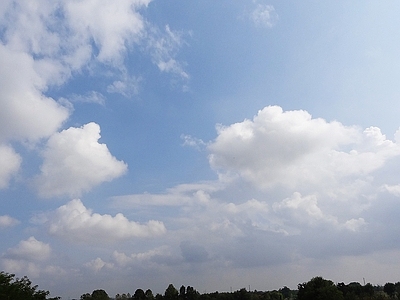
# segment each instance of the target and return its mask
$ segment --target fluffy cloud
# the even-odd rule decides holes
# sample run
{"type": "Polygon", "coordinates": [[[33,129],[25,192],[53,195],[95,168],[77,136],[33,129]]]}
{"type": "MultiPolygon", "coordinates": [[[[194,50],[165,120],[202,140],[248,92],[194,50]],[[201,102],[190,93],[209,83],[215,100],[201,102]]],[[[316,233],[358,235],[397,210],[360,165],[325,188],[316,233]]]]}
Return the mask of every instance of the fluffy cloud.
{"type": "Polygon", "coordinates": [[[137,11],[140,7],[147,6],[150,0],[124,0],[118,2],[118,4],[111,3],[107,1],[88,1],[84,2],[78,1],[67,1],[65,5],[65,11],[69,24],[74,31],[82,39],[88,43],[92,38],[99,49],[98,59],[104,62],[121,60],[123,52],[125,52],[127,43],[132,42],[138,39],[144,27],[144,23],[142,17],[137,11]]]}
{"type": "Polygon", "coordinates": [[[40,195],[45,197],[58,196],[65,194],[72,195],[78,195],[105,181],[110,181],[124,174],[127,170],[126,164],[112,156],[105,144],[98,143],[100,136],[100,127],[95,123],[90,123],[78,128],[70,128],[54,135],[48,140],[46,148],[43,153],[44,161],[41,167],[41,173],[36,179],[37,187],[40,195]]]}
{"type": "Polygon", "coordinates": [[[0,229],[9,227],[14,226],[20,223],[18,220],[11,217],[7,215],[3,215],[1,216],[0,217],[0,229]]]}
{"type": "Polygon", "coordinates": [[[387,139],[378,128],[371,127],[362,132],[358,128],[345,126],[338,122],[327,122],[322,119],[313,119],[306,111],[289,111],[283,112],[281,108],[276,106],[263,108],[252,120],[248,120],[225,127],[221,126],[218,129],[218,136],[208,147],[210,154],[209,159],[211,166],[226,175],[236,174],[262,188],[270,188],[277,185],[292,187],[307,184],[309,185],[338,180],[353,175],[361,176],[366,175],[379,168],[389,159],[400,154],[400,147],[395,143],[387,139]]]}
{"type": "Polygon", "coordinates": [[[8,187],[9,181],[10,180],[12,175],[13,175],[19,170],[21,163],[22,160],[20,156],[9,146],[5,146],[0,144],[0,189],[2,189],[8,187]]]}
{"type": "Polygon", "coordinates": [[[57,130],[69,116],[69,110],[56,102],[52,99],[43,95],[42,91],[47,87],[46,83],[35,70],[34,61],[31,56],[21,52],[13,51],[4,46],[0,42],[0,56],[3,58],[0,63],[0,104],[2,108],[0,111],[0,140],[9,140],[7,139],[36,141],[40,138],[47,137],[57,130]]]}
{"type": "Polygon", "coordinates": [[[67,1],[30,1],[28,5],[19,1],[11,1],[1,6],[2,17],[0,23],[2,30],[0,49],[0,56],[3,58],[0,63],[0,104],[2,108],[0,112],[0,140],[11,139],[17,139],[36,140],[43,137],[47,137],[59,129],[63,122],[69,117],[70,111],[44,94],[50,85],[64,83],[74,71],[79,70],[90,62],[94,55],[99,62],[120,66],[128,45],[139,41],[143,34],[144,22],[137,10],[148,5],[150,1],[144,0],[125,0],[111,4],[106,1],[89,1],[83,2],[71,0],[67,1]]]}
{"type": "Polygon", "coordinates": [[[149,237],[161,235],[166,232],[166,228],[162,222],[152,220],[145,224],[141,224],[128,220],[125,216],[120,213],[114,216],[97,214],[86,208],[80,200],[76,199],[60,207],[53,213],[49,217],[46,223],[49,229],[49,233],[53,235],[59,236],[67,240],[85,242],[89,243],[98,242],[107,243],[118,240],[125,240],[137,237],[149,237]]]}
{"type": "Polygon", "coordinates": [[[96,56],[99,61],[110,63],[120,63],[128,44],[137,41],[140,37],[144,28],[144,23],[142,17],[137,10],[148,5],[149,0],[124,0],[112,5],[106,1],[87,1],[83,3],[79,1],[71,0],[67,1],[53,1],[49,2],[37,1],[32,1],[27,5],[22,5],[17,1],[13,1],[13,5],[8,6],[7,17],[3,19],[2,25],[6,28],[5,39],[11,48],[42,55],[50,59],[56,56],[62,56],[61,63],[73,69],[78,69],[89,60],[96,50],[92,47],[93,42],[99,52],[96,56]]]}
{"type": "Polygon", "coordinates": [[[35,237],[32,236],[26,240],[20,241],[16,247],[8,249],[8,250],[5,256],[7,258],[16,260],[35,261],[42,261],[46,260],[50,257],[51,251],[50,245],[37,240],[35,237]]]}
{"type": "Polygon", "coordinates": [[[65,270],[59,266],[48,264],[51,258],[53,251],[49,244],[42,242],[31,236],[30,238],[21,241],[14,247],[7,250],[1,257],[0,264],[1,268],[10,272],[18,274],[21,276],[27,275],[31,278],[39,278],[42,276],[47,275],[51,278],[65,275],[65,270]]]}
{"type": "MultiPolygon", "coordinates": [[[[385,232],[396,225],[395,212],[391,224],[386,224],[383,211],[388,207],[392,207],[397,200],[399,187],[395,184],[381,184],[387,180],[382,174],[400,154],[398,139],[390,140],[376,127],[360,128],[314,118],[305,111],[283,111],[280,107],[272,106],[259,111],[253,119],[223,127],[219,125],[217,138],[207,144],[210,165],[221,175],[217,181],[182,185],[171,188],[160,194],[144,194],[113,197],[114,206],[137,211],[144,210],[162,217],[167,206],[174,206],[174,210],[163,220],[170,229],[164,239],[180,245],[180,249],[172,249],[171,257],[182,257],[178,264],[198,262],[244,267],[282,264],[305,258],[315,259],[345,255],[355,255],[393,247],[393,243],[385,232]],[[371,235],[380,237],[381,245],[367,245],[371,235]],[[207,241],[202,247],[193,241],[207,241]]],[[[122,261],[132,260],[129,256],[118,255],[122,261]]],[[[391,177],[390,182],[396,182],[396,177],[391,177]]]]}

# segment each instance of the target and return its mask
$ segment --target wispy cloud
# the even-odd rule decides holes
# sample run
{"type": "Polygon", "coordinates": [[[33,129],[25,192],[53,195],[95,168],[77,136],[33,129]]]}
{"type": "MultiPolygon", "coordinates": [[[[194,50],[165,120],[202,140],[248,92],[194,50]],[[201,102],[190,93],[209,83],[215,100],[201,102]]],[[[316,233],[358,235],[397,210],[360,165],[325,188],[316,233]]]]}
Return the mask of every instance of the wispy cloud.
{"type": "Polygon", "coordinates": [[[171,30],[169,25],[166,25],[164,31],[158,29],[153,27],[151,31],[149,31],[148,42],[148,48],[151,54],[153,61],[158,67],[162,72],[171,73],[178,76],[184,80],[189,80],[189,75],[184,69],[184,63],[178,61],[176,57],[178,50],[187,43],[183,38],[183,33],[181,32],[171,30]]]}
{"type": "Polygon", "coordinates": [[[274,26],[277,22],[279,18],[277,13],[272,5],[261,4],[257,4],[256,8],[252,11],[249,15],[250,20],[257,26],[270,28],[274,26]]]}

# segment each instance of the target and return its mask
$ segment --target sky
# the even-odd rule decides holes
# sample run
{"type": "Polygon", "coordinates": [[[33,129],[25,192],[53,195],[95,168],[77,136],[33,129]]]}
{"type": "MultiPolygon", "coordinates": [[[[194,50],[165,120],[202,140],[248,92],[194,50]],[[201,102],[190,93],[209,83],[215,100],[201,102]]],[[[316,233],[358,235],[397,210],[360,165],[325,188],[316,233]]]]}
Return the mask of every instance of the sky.
{"type": "Polygon", "coordinates": [[[162,294],[169,284],[192,286],[200,292],[226,291],[244,288],[269,290],[287,286],[293,288],[317,275],[337,282],[368,282],[379,284],[400,281],[400,129],[400,45],[399,1],[359,1],[169,0],[86,0],[2,0],[0,8],[0,270],[22,277],[26,275],[40,288],[67,299],[101,288],[111,295],[133,292],[138,288],[162,294]]]}

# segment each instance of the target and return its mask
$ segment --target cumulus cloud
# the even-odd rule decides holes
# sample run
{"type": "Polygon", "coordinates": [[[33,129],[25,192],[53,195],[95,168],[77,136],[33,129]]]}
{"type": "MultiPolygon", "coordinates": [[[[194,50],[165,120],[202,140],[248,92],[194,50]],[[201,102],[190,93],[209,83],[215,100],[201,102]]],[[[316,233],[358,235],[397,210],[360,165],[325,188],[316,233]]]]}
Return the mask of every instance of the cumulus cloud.
{"type": "Polygon", "coordinates": [[[0,217],[0,229],[14,226],[20,223],[18,220],[7,215],[3,215],[1,216],[0,217]]]}
{"type": "Polygon", "coordinates": [[[145,224],[141,224],[128,220],[124,215],[120,213],[114,216],[106,214],[102,215],[93,212],[85,207],[79,199],[75,199],[60,207],[48,216],[46,223],[50,234],[63,238],[67,240],[91,243],[97,242],[106,243],[112,242],[118,240],[127,240],[132,238],[157,236],[166,233],[166,228],[162,222],[151,220],[145,224]]]}
{"type": "Polygon", "coordinates": [[[277,185],[292,187],[307,184],[317,184],[323,181],[336,180],[353,175],[366,175],[381,167],[387,160],[400,154],[400,147],[392,141],[386,139],[378,128],[372,127],[362,131],[358,128],[345,126],[336,121],[328,122],[322,119],[314,118],[305,111],[283,111],[279,106],[269,106],[259,111],[253,120],[247,120],[227,126],[218,126],[218,137],[208,146],[210,165],[224,175],[237,174],[261,188],[270,188],[277,185]]]}
{"type": "Polygon", "coordinates": [[[51,253],[51,249],[50,245],[37,240],[35,237],[32,236],[26,240],[20,241],[16,247],[8,249],[5,256],[7,258],[16,260],[35,261],[43,261],[49,258],[51,253]]]}
{"type": "Polygon", "coordinates": [[[20,167],[22,159],[10,146],[6,145],[1,145],[0,143],[0,189],[3,189],[7,187],[12,176],[16,174],[18,171],[20,167]]]}
{"type": "Polygon", "coordinates": [[[35,141],[41,138],[49,136],[57,130],[69,116],[69,110],[62,106],[52,99],[43,95],[42,91],[46,88],[47,85],[35,70],[33,58],[28,54],[11,50],[0,43],[0,56],[3,58],[0,63],[0,104],[2,108],[0,111],[0,140],[24,140],[35,141]]]}
{"type": "Polygon", "coordinates": [[[104,261],[100,258],[97,258],[85,264],[86,267],[94,271],[95,272],[97,272],[104,268],[112,269],[115,266],[111,263],[108,263],[104,261]]]}
{"type": "MultiPolygon", "coordinates": [[[[209,163],[221,176],[214,182],[179,185],[160,194],[142,194],[113,197],[114,205],[126,209],[141,210],[162,216],[167,206],[175,206],[165,222],[170,229],[166,238],[181,246],[173,251],[172,256],[182,256],[185,262],[198,262],[243,267],[282,264],[305,258],[315,259],[345,255],[357,255],[383,248],[390,249],[395,244],[385,231],[395,226],[397,219],[393,207],[400,190],[395,177],[390,178],[391,184],[383,184],[387,179],[383,174],[399,156],[398,130],[395,135],[395,141],[388,139],[377,127],[361,128],[313,117],[306,111],[283,111],[279,106],[272,106],[261,109],[254,118],[226,126],[217,126],[217,138],[204,144],[209,152],[209,163]],[[380,237],[381,245],[368,245],[371,234],[380,237]],[[391,207],[392,217],[390,225],[384,212],[387,207],[391,207]],[[190,241],[208,240],[203,247],[190,241]]],[[[119,255],[121,261],[132,261],[129,256],[119,255]]],[[[184,137],[189,146],[194,139],[188,136],[184,137]]]]}
{"type": "Polygon", "coordinates": [[[85,2],[77,1],[67,1],[65,4],[65,11],[69,26],[72,28],[75,35],[86,43],[90,43],[92,39],[99,49],[97,57],[101,62],[108,62],[121,63],[122,55],[126,50],[127,44],[137,41],[141,36],[144,26],[144,22],[142,17],[137,10],[148,5],[151,0],[124,0],[117,3],[111,3],[107,1],[89,1],[85,2]]]}
{"type": "Polygon", "coordinates": [[[1,268],[10,272],[23,275],[26,275],[31,278],[39,278],[44,275],[48,275],[54,278],[54,276],[62,276],[66,274],[66,271],[60,266],[49,264],[53,251],[49,244],[43,242],[36,239],[35,237],[31,236],[26,240],[22,240],[14,247],[7,250],[1,257],[0,264],[1,268]]]}
{"type": "Polygon", "coordinates": [[[124,174],[127,170],[127,165],[113,157],[105,144],[98,143],[100,136],[100,127],[95,123],[90,123],[78,128],[69,128],[53,135],[48,141],[45,149],[43,153],[44,161],[41,167],[41,173],[36,179],[37,188],[40,195],[44,197],[60,196],[65,194],[70,195],[78,195],[103,182],[110,181],[124,174]]]}
{"type": "MultiPolygon", "coordinates": [[[[148,44],[154,61],[162,71],[179,73],[184,77],[188,76],[173,57],[177,50],[183,44],[180,36],[166,27],[165,36],[150,33],[151,25],[145,23],[139,10],[147,6],[151,0],[123,0],[113,4],[106,1],[91,1],[83,2],[74,0],[62,1],[45,1],[32,0],[29,4],[16,1],[2,2],[0,26],[2,30],[0,49],[0,56],[3,58],[0,63],[0,104],[3,108],[0,112],[0,139],[25,139],[34,140],[49,136],[57,130],[69,116],[69,110],[44,94],[50,85],[62,85],[76,72],[94,62],[113,66],[117,69],[123,69],[123,59],[128,47],[136,43],[148,44]]],[[[131,79],[115,81],[110,87],[110,92],[120,92],[125,95],[137,91],[137,81],[131,79]]]]}

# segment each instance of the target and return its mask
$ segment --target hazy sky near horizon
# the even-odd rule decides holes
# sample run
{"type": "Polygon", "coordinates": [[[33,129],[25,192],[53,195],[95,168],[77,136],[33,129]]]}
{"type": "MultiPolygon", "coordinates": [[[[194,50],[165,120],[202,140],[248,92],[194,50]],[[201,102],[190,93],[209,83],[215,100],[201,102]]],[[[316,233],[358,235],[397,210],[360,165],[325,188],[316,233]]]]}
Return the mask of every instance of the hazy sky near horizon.
{"type": "Polygon", "coordinates": [[[400,26],[398,1],[284,1],[242,0],[200,1],[122,0],[54,0],[2,0],[0,4],[0,237],[0,269],[18,276],[26,275],[42,289],[50,290],[53,296],[75,297],[98,288],[105,289],[110,296],[150,288],[155,293],[163,293],[168,284],[192,286],[201,292],[235,290],[244,287],[265,290],[288,286],[292,288],[314,276],[321,276],[336,281],[365,281],[377,284],[400,281],[400,129],[400,26]]]}

